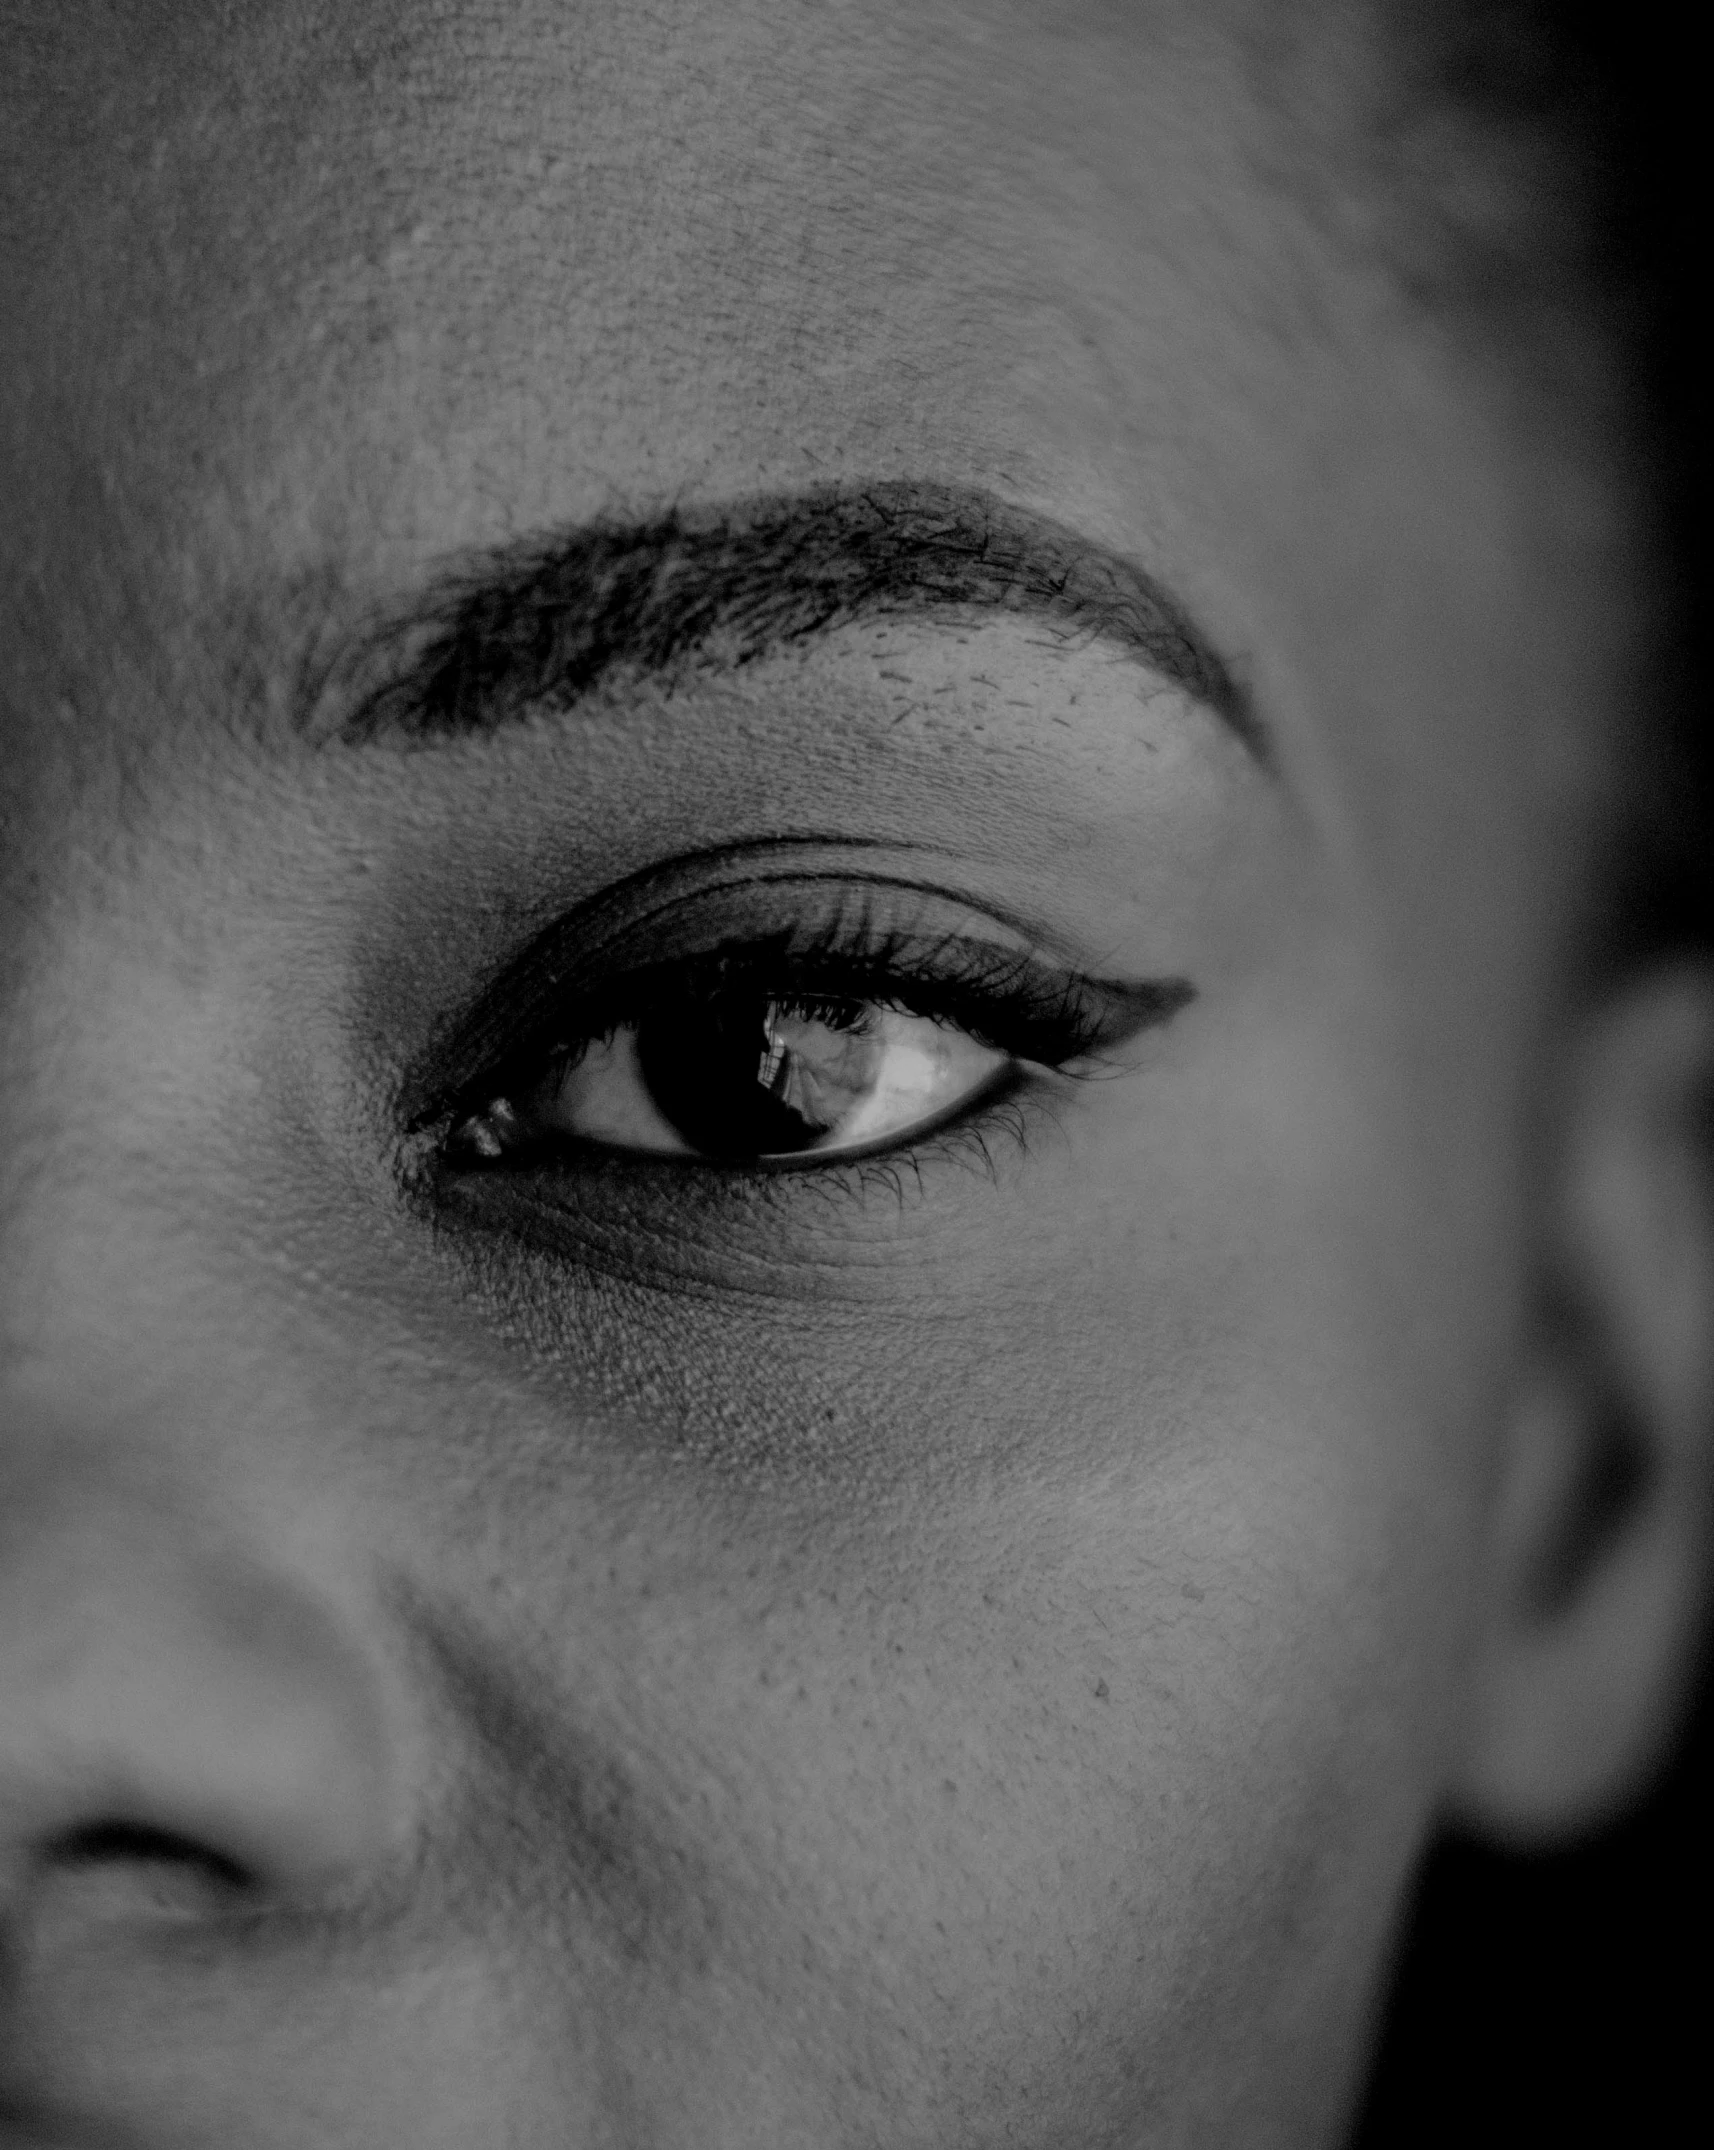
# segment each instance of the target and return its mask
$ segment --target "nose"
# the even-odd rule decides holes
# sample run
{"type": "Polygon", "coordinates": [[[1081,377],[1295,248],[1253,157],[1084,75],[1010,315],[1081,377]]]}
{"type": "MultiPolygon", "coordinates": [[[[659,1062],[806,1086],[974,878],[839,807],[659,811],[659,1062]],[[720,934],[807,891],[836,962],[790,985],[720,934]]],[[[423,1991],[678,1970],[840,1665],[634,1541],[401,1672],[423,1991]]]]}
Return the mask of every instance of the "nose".
{"type": "Polygon", "coordinates": [[[376,1679],[330,1595],[156,1497],[129,1500],[95,1490],[77,1473],[38,1473],[0,1518],[0,1899],[60,1860],[169,1859],[268,1899],[318,1896],[379,1860],[390,1832],[390,1761],[376,1679]]]}

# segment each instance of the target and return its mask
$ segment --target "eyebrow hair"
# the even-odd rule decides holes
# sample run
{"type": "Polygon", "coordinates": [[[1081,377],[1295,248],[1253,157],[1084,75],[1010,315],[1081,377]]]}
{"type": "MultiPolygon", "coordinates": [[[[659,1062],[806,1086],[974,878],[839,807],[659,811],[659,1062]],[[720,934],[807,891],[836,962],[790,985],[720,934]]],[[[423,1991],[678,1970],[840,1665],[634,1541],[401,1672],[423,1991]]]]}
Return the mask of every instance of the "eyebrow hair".
{"type": "Polygon", "coordinates": [[[549,539],[506,548],[448,574],[423,598],[372,629],[337,669],[344,709],[330,733],[343,743],[418,742],[482,733],[546,708],[568,708],[608,678],[674,675],[692,665],[729,670],[865,618],[995,611],[1057,623],[1070,635],[1110,641],[1186,689],[1224,719],[1258,758],[1268,759],[1265,737],[1243,688],[1179,603],[1142,566],[1059,523],[974,489],[901,481],[763,495],[636,520],[596,520],[549,539]]]}

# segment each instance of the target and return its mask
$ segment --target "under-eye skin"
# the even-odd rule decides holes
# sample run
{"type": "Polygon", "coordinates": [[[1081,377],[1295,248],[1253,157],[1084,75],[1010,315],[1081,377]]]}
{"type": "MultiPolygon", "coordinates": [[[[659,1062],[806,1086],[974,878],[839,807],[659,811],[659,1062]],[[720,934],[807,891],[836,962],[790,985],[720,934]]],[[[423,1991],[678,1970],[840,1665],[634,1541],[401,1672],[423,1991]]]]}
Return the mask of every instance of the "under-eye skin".
{"type": "MultiPolygon", "coordinates": [[[[926,1147],[966,1135],[975,1155],[1020,1132],[1028,1095],[1119,1068],[1122,1047],[1169,1020],[1194,994],[1187,980],[1127,981],[1099,978],[1044,955],[1009,922],[985,916],[966,898],[914,885],[819,874],[718,883],[627,922],[616,934],[579,936],[576,918],[542,936],[486,994],[462,1031],[486,1042],[486,1059],[415,1116],[419,1130],[433,1124],[436,1178],[504,1173],[562,1180],[581,1171],[696,1172],[733,1179],[851,1174],[877,1162],[916,1165],[926,1147]]],[[[444,1060],[469,1067],[471,1037],[455,1034],[444,1060]]]]}

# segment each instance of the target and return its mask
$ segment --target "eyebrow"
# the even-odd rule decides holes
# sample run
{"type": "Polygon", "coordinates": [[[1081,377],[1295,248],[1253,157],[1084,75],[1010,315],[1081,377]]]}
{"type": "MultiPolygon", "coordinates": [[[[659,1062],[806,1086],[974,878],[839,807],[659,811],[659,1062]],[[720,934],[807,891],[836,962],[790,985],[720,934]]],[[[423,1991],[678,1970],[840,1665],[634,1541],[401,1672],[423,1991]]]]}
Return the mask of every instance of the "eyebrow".
{"type": "Polygon", "coordinates": [[[444,575],[427,593],[368,629],[322,681],[313,709],[338,708],[328,726],[306,710],[303,728],[350,744],[419,743],[483,733],[546,710],[567,710],[603,682],[630,677],[672,678],[691,668],[729,670],[867,618],[1001,613],[1040,619],[1072,637],[1106,640],[1188,691],[1222,718],[1260,760],[1270,757],[1248,695],[1176,598],[1139,564],[1064,525],[979,490],[901,481],[758,496],[636,520],[598,519],[551,538],[493,551],[444,575]]]}

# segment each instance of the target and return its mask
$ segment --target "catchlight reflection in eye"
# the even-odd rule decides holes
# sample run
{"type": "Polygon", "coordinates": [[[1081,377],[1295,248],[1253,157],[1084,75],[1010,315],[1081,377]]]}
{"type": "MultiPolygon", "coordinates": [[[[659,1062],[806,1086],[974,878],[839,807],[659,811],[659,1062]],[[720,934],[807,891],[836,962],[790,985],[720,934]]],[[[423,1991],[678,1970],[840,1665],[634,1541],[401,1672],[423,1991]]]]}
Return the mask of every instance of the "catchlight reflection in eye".
{"type": "Polygon", "coordinates": [[[771,994],[757,986],[729,984],[721,992],[685,992],[579,1046],[526,1102],[499,1100],[460,1131],[466,1145],[496,1158],[519,1139],[562,1137],[638,1153],[752,1161],[850,1153],[901,1140],[987,1093],[1013,1066],[1010,1056],[944,1021],[877,1002],[843,997],[771,994]]]}

